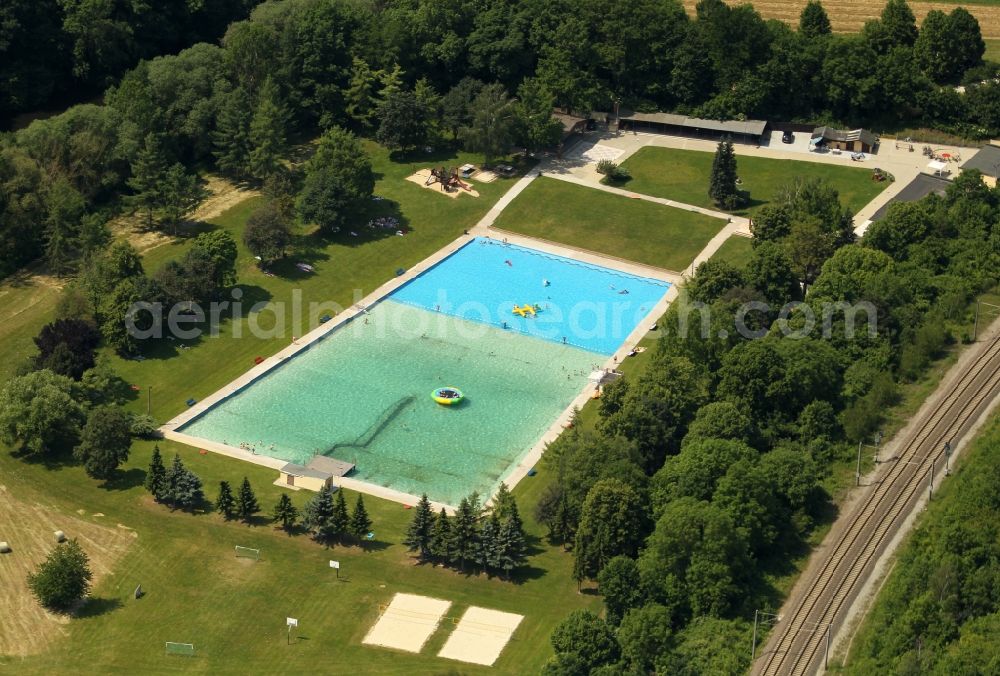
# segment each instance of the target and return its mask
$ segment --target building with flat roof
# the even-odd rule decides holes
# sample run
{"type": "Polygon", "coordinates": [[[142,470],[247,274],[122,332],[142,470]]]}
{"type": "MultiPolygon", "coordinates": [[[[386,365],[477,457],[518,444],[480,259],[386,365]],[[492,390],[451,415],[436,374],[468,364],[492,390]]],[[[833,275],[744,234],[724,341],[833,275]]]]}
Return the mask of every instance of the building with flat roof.
{"type": "Polygon", "coordinates": [[[843,151],[872,153],[879,142],[879,137],[866,129],[844,130],[839,130],[826,126],[822,126],[814,129],[811,136],[810,147],[822,146],[832,149],[838,149],[843,151]]]}
{"type": "Polygon", "coordinates": [[[769,122],[761,120],[714,120],[660,112],[648,113],[621,111],[619,117],[619,127],[628,130],[642,129],[675,135],[714,138],[730,137],[736,140],[759,144],[769,122]]]}
{"type": "Polygon", "coordinates": [[[987,145],[980,149],[973,157],[962,164],[961,169],[964,171],[972,169],[978,170],[982,173],[984,182],[991,187],[995,187],[1000,173],[1000,147],[992,145],[987,145]]]}

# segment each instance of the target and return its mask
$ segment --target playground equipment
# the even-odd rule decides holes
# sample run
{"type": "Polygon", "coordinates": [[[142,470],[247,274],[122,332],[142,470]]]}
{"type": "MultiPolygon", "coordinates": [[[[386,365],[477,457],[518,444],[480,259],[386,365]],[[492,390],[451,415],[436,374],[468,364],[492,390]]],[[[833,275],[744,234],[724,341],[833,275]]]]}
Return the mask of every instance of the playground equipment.
{"type": "Polygon", "coordinates": [[[464,398],[464,394],[458,389],[454,387],[436,388],[431,395],[433,400],[438,404],[448,406],[459,404],[464,398]]]}
{"type": "Polygon", "coordinates": [[[450,191],[456,188],[460,188],[467,191],[472,191],[472,186],[462,181],[460,177],[458,169],[446,169],[445,167],[431,168],[431,173],[425,182],[425,187],[436,182],[441,184],[443,191],[450,191]]]}
{"type": "Polygon", "coordinates": [[[537,313],[541,311],[541,307],[536,304],[526,304],[522,306],[515,305],[512,310],[512,314],[518,315],[522,317],[532,316],[533,317],[537,315],[537,313]]]}

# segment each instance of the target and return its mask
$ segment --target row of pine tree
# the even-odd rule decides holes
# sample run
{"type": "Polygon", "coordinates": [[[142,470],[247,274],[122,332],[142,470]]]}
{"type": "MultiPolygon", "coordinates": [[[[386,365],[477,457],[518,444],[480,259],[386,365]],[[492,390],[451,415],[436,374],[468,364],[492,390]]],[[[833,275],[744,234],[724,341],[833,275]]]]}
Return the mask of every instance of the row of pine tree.
{"type": "Polygon", "coordinates": [[[459,567],[463,572],[469,562],[481,570],[501,573],[509,580],[513,571],[523,565],[527,558],[526,536],[515,500],[506,485],[502,483],[491,508],[485,509],[475,493],[461,501],[454,515],[450,517],[443,507],[436,516],[425,493],[418,502],[404,541],[411,552],[416,551],[421,560],[459,567]]]}

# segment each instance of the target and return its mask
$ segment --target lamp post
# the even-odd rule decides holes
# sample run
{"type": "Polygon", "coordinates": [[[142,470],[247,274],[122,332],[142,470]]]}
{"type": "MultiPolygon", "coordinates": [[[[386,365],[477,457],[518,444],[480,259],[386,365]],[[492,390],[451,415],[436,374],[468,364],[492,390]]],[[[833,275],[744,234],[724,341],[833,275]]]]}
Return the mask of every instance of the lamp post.
{"type": "Polygon", "coordinates": [[[878,446],[875,446],[859,441],[857,457],[856,472],[856,486],[860,486],[861,470],[861,457],[862,449],[865,448],[874,449],[875,451],[874,459],[877,464],[878,460],[878,446]]]}
{"type": "Polygon", "coordinates": [[[751,656],[751,664],[755,659],[755,654],[758,623],[760,617],[768,618],[760,621],[768,623],[777,623],[781,619],[779,615],[764,612],[755,609],[754,622],[751,656]]]}

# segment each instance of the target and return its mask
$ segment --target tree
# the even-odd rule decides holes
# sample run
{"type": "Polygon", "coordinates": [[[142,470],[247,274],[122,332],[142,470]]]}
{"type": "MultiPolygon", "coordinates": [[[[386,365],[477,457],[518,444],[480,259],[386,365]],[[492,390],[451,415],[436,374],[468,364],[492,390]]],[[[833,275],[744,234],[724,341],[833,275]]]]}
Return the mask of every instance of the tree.
{"type": "Polygon", "coordinates": [[[247,477],[244,477],[238,494],[236,497],[236,514],[245,522],[249,523],[252,519],[254,514],[260,512],[260,507],[249,481],[247,477]]]}
{"type": "Polygon", "coordinates": [[[238,252],[236,241],[228,231],[221,229],[200,233],[195,239],[192,247],[185,259],[189,269],[194,256],[201,254],[210,264],[211,282],[214,286],[214,290],[219,290],[227,288],[235,284],[237,280],[236,267],[238,252]]]}
{"type": "Polygon", "coordinates": [[[66,612],[86,596],[90,588],[92,573],[89,566],[89,559],[80,546],[78,540],[74,539],[58,545],[38,567],[35,572],[28,574],[28,586],[40,604],[53,611],[66,612]]]}
{"type": "Polygon", "coordinates": [[[283,257],[291,239],[291,231],[284,215],[278,207],[272,202],[268,201],[250,214],[244,232],[244,243],[252,254],[260,258],[263,267],[283,257]]]}
{"type": "Polygon", "coordinates": [[[40,353],[34,359],[35,368],[48,369],[59,375],[67,376],[79,382],[84,372],[95,366],[95,352],[101,336],[90,322],[76,318],[63,318],[45,325],[33,340],[40,353]],[[64,358],[54,359],[56,351],[61,345],[63,349],[64,358]]]}
{"type": "Polygon", "coordinates": [[[249,141],[251,149],[249,153],[249,167],[253,176],[262,180],[278,171],[287,144],[286,137],[287,113],[281,102],[279,90],[273,79],[268,77],[264,82],[258,95],[258,100],[249,129],[249,141]]]}
{"type": "Polygon", "coordinates": [[[362,494],[359,493],[352,513],[350,517],[349,531],[359,542],[363,542],[368,538],[368,534],[371,532],[372,522],[365,507],[362,494]]]}
{"type": "Polygon", "coordinates": [[[331,527],[331,519],[334,511],[333,488],[326,484],[306,505],[303,511],[302,523],[308,529],[314,533],[314,538],[321,542],[328,543],[337,534],[331,527]]]}
{"type": "Polygon", "coordinates": [[[804,7],[800,14],[799,25],[799,32],[805,37],[810,39],[831,34],[831,26],[829,18],[824,8],[819,0],[809,0],[804,7]]]}
{"type": "Polygon", "coordinates": [[[378,81],[378,72],[372,70],[367,62],[355,56],[349,85],[344,94],[346,100],[345,113],[365,131],[370,128],[373,115],[378,105],[378,99],[375,88],[378,81]]]}
{"type": "Polygon", "coordinates": [[[918,31],[914,14],[905,0],[888,0],[881,13],[880,19],[869,21],[863,26],[862,35],[875,51],[882,54],[887,53],[895,47],[912,47],[918,36],[918,31]]]}
{"type": "Polygon", "coordinates": [[[617,635],[624,661],[631,667],[633,673],[658,673],[655,666],[661,656],[668,654],[673,641],[672,617],[668,609],[661,604],[650,604],[629,610],[624,617],[618,629],[617,635]]]}
{"type": "Polygon", "coordinates": [[[338,489],[329,522],[330,529],[339,539],[349,532],[350,524],[350,519],[343,491],[338,489]]]}
{"type": "Polygon", "coordinates": [[[574,658],[573,663],[579,665],[579,670],[574,673],[589,673],[591,669],[617,662],[621,650],[613,631],[609,625],[591,612],[586,610],[578,610],[571,613],[553,630],[551,642],[556,654],[556,660],[560,661],[569,657],[574,658]]]}
{"type": "Polygon", "coordinates": [[[158,445],[155,445],[152,454],[150,463],[144,481],[144,486],[157,502],[163,501],[168,487],[166,475],[166,471],[158,445]]]}
{"type": "Polygon", "coordinates": [[[479,533],[476,549],[474,553],[475,561],[482,570],[498,569],[500,565],[498,536],[499,538],[500,522],[495,512],[485,518],[479,533]]]}
{"type": "Polygon", "coordinates": [[[705,614],[719,615],[730,611],[740,594],[740,583],[750,575],[745,542],[735,528],[729,516],[719,507],[684,496],[667,504],[638,561],[641,578],[653,601],[667,606],[676,623],[705,614]]]}
{"type": "Polygon", "coordinates": [[[808,287],[818,276],[824,262],[833,254],[837,247],[835,237],[824,229],[819,221],[814,218],[810,218],[793,224],[791,232],[785,243],[788,255],[791,262],[793,271],[803,287],[808,287]]]}
{"type": "Polygon", "coordinates": [[[236,502],[231,489],[230,485],[228,481],[220,481],[218,497],[215,503],[216,510],[222,514],[225,520],[229,520],[235,515],[235,506],[236,502]]]}
{"type": "Polygon", "coordinates": [[[750,669],[749,652],[745,650],[734,650],[732,646],[744,646],[751,638],[749,623],[741,620],[729,620],[712,617],[699,617],[678,633],[674,641],[675,647],[673,651],[663,653],[657,660],[657,673],[723,674],[738,674],[745,673],[750,669]]]}
{"type": "Polygon", "coordinates": [[[518,144],[523,146],[530,152],[558,145],[561,140],[563,129],[561,123],[553,117],[554,97],[537,78],[529,78],[524,80],[518,89],[518,98],[515,104],[515,139],[518,144]]]}
{"type": "Polygon", "coordinates": [[[451,524],[446,511],[443,507],[434,522],[431,533],[430,549],[431,555],[440,561],[447,562],[451,561],[452,557],[452,541],[451,524]]]}
{"type": "Polygon", "coordinates": [[[629,385],[619,409],[603,418],[598,427],[609,437],[620,436],[636,444],[641,466],[649,475],[661,467],[666,456],[677,452],[685,429],[699,408],[707,401],[709,384],[703,367],[695,364],[688,357],[663,355],[657,357],[654,366],[629,385]]]}
{"type": "Polygon", "coordinates": [[[451,132],[454,137],[458,137],[461,129],[470,125],[472,121],[471,111],[473,102],[485,86],[482,82],[470,77],[464,77],[441,98],[442,123],[451,132]]]}
{"type": "Polygon", "coordinates": [[[479,516],[475,502],[469,498],[462,498],[452,522],[451,535],[451,541],[452,561],[459,562],[460,568],[464,571],[466,561],[474,559],[478,550],[479,530],[478,526],[479,516]]]}
{"type": "Polygon", "coordinates": [[[425,144],[428,136],[429,111],[412,91],[401,90],[391,94],[378,108],[377,113],[379,125],[376,135],[376,140],[391,150],[405,150],[414,148],[425,144]]]}
{"type": "Polygon", "coordinates": [[[687,433],[683,440],[683,448],[695,441],[707,439],[734,440],[749,444],[753,441],[756,435],[755,427],[745,412],[732,402],[724,401],[715,401],[699,408],[694,419],[688,427],[687,433]]]}
{"type": "Polygon", "coordinates": [[[293,504],[287,493],[282,493],[273,510],[273,517],[274,521],[279,522],[281,526],[286,532],[290,532],[294,525],[298,517],[298,510],[293,504]]]}
{"type": "Polygon", "coordinates": [[[526,539],[521,518],[518,513],[516,503],[511,502],[507,516],[503,519],[497,532],[496,541],[496,555],[497,567],[503,571],[507,579],[510,579],[512,571],[525,563],[526,559],[526,539]]]}
{"type": "Polygon", "coordinates": [[[735,154],[731,140],[724,140],[719,142],[711,170],[708,194],[717,206],[727,209],[735,209],[741,206],[742,198],[737,187],[737,168],[735,154]]]}
{"type": "Polygon", "coordinates": [[[8,444],[17,444],[22,451],[30,455],[49,453],[70,448],[74,445],[85,419],[84,409],[75,397],[76,391],[73,381],[67,377],[57,375],[46,369],[10,379],[0,392],[0,440],[8,444]]]}
{"type": "Polygon", "coordinates": [[[419,558],[426,559],[430,552],[431,537],[434,517],[428,496],[424,493],[415,508],[414,514],[403,542],[407,546],[409,551],[417,551],[419,558]]]}
{"type": "Polygon", "coordinates": [[[614,557],[620,555],[635,556],[643,535],[643,508],[638,494],[628,485],[615,479],[607,479],[598,482],[591,488],[583,505],[574,548],[574,576],[578,581],[596,578],[601,569],[614,557]]]}
{"type": "Polygon", "coordinates": [[[752,460],[757,456],[757,452],[740,441],[714,438],[687,440],[680,454],[668,459],[651,481],[650,490],[654,518],[658,518],[668,504],[682,497],[692,497],[699,500],[711,501],[719,481],[733,464],[741,460],[752,460]]]}
{"type": "Polygon", "coordinates": [[[176,162],[164,173],[160,180],[159,190],[161,202],[160,207],[164,223],[172,228],[173,233],[177,234],[177,227],[181,220],[193,210],[201,200],[202,192],[198,184],[197,176],[188,172],[182,164],[176,162]]]}
{"type": "Polygon", "coordinates": [[[53,271],[58,274],[63,274],[69,270],[74,259],[79,245],[80,222],[86,209],[86,202],[82,194],[65,177],[56,177],[50,184],[45,194],[46,216],[44,224],[46,243],[45,247],[46,259],[53,271]]]}
{"type": "Polygon", "coordinates": [[[251,168],[250,156],[253,149],[250,133],[253,114],[250,95],[243,86],[237,86],[224,98],[219,111],[213,139],[216,164],[221,171],[234,177],[241,178],[250,174],[251,168]]]}
{"type": "Polygon", "coordinates": [[[109,479],[120,464],[128,458],[132,439],[131,430],[131,415],[119,407],[101,406],[90,409],[80,437],[80,443],[74,450],[74,457],[83,464],[87,474],[93,478],[109,479]]]}
{"type": "Polygon", "coordinates": [[[709,259],[699,264],[692,279],[687,286],[688,295],[692,301],[710,304],[717,300],[730,290],[741,287],[746,283],[743,273],[728,261],[709,259]]]}
{"type": "Polygon", "coordinates": [[[346,223],[348,217],[370,198],[374,189],[374,175],[370,160],[356,137],[344,129],[333,127],[322,136],[315,154],[307,164],[304,184],[297,203],[298,214],[304,222],[317,224],[325,230],[334,232],[346,223]]]}
{"type": "Polygon", "coordinates": [[[643,596],[638,567],[635,560],[627,556],[619,555],[610,559],[597,575],[598,588],[604,599],[607,622],[612,625],[618,625],[626,613],[631,609],[639,606],[643,600],[643,596]]]}
{"type": "Polygon", "coordinates": [[[774,313],[787,304],[801,299],[801,288],[796,277],[791,260],[786,250],[778,244],[765,241],[754,247],[751,257],[744,271],[746,283],[760,293],[764,300],[774,313]]]}
{"type": "Polygon", "coordinates": [[[147,228],[153,228],[154,214],[164,205],[164,185],[168,170],[168,156],[160,139],[155,134],[151,133],[146,135],[143,147],[140,148],[131,165],[131,176],[126,183],[133,191],[133,195],[128,198],[128,202],[135,208],[146,213],[147,228]]]}
{"type": "Polygon", "coordinates": [[[977,20],[963,8],[956,8],[950,15],[938,10],[930,10],[925,18],[913,47],[913,55],[922,70],[934,81],[941,84],[958,82],[967,69],[981,64],[984,45],[977,20]]]}
{"type": "Polygon", "coordinates": [[[179,455],[176,453],[171,467],[167,470],[165,478],[165,487],[163,501],[169,503],[173,508],[190,509],[200,504],[203,500],[202,484],[200,478],[184,466],[179,455]]]}
{"type": "Polygon", "coordinates": [[[484,166],[490,166],[491,160],[508,152],[513,139],[515,120],[515,111],[514,102],[509,99],[502,85],[493,84],[485,86],[471,104],[470,113],[471,119],[469,125],[461,130],[460,134],[464,145],[469,151],[482,153],[484,157],[484,166]]]}

